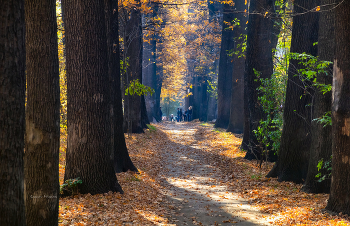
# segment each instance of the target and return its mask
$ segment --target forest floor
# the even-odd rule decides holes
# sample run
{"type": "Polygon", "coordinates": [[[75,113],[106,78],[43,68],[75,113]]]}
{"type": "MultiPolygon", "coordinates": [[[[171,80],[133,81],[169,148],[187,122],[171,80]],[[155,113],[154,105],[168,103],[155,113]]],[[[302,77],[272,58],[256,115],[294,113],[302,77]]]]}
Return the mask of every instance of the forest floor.
{"type": "MultiPolygon", "coordinates": [[[[165,122],[152,125],[156,129],[148,129],[142,134],[133,134],[129,137],[125,135],[130,157],[139,170],[139,174],[129,172],[117,174],[118,180],[124,191],[123,195],[116,193],[109,193],[93,196],[89,194],[60,198],[59,219],[60,225],[350,225],[350,218],[346,215],[334,215],[324,210],[328,198],[328,194],[308,194],[301,191],[301,185],[288,182],[279,182],[275,179],[268,179],[264,177],[272,167],[273,163],[264,163],[260,169],[257,162],[243,159],[245,153],[239,150],[241,140],[240,135],[236,135],[213,128],[212,124],[193,122],[171,123],[165,122]]],[[[60,182],[63,183],[65,160],[65,134],[61,139],[60,162],[60,182]]]]}

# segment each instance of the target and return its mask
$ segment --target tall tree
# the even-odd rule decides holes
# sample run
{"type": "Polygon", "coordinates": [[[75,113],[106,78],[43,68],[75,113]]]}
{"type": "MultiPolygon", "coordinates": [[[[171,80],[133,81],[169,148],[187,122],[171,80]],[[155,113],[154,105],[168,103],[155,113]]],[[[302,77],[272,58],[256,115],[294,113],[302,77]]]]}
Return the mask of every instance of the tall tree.
{"type": "Polygon", "coordinates": [[[155,20],[158,15],[159,5],[158,3],[153,2],[149,3],[149,7],[151,7],[153,11],[145,16],[145,21],[143,25],[144,29],[143,34],[143,63],[142,78],[143,84],[150,87],[155,90],[155,94],[145,96],[145,102],[149,121],[153,122],[153,118],[157,121],[161,120],[158,113],[160,105],[160,98],[157,98],[160,96],[159,83],[160,82],[159,77],[157,73],[157,39],[159,43],[160,37],[156,28],[155,20]]]}
{"type": "Polygon", "coordinates": [[[349,103],[350,95],[350,61],[349,63],[350,55],[350,1],[342,1],[341,4],[336,7],[335,12],[335,55],[333,71],[333,86],[332,119],[332,136],[333,140],[332,149],[333,156],[332,161],[332,180],[329,200],[326,209],[337,212],[341,212],[345,214],[350,214],[350,193],[348,192],[350,189],[350,169],[349,165],[350,147],[350,107],[349,103]]]}
{"type": "Polygon", "coordinates": [[[104,6],[104,1],[80,1],[64,0],[62,3],[65,15],[67,70],[67,95],[68,102],[67,106],[68,132],[68,143],[66,161],[65,180],[79,177],[83,182],[80,188],[80,193],[89,193],[93,194],[104,193],[110,191],[122,192],[121,188],[117,181],[114,171],[111,154],[110,97],[108,70],[108,58],[104,6]]]}
{"type": "Polygon", "coordinates": [[[220,54],[219,69],[217,90],[218,96],[217,104],[218,112],[217,119],[215,123],[215,127],[225,128],[226,129],[229,123],[230,115],[230,109],[232,90],[232,83],[233,63],[234,55],[232,55],[232,51],[234,48],[234,32],[235,16],[237,16],[233,13],[234,7],[230,4],[224,4],[223,8],[223,12],[222,33],[220,54]]]}
{"type": "MultiPolygon", "coordinates": [[[[312,140],[311,144],[308,171],[305,183],[303,190],[312,193],[329,193],[331,182],[329,178],[320,182],[317,181],[315,177],[319,173],[317,169],[318,162],[322,159],[325,161],[329,161],[332,154],[332,130],[330,125],[325,126],[314,120],[311,123],[311,132],[312,140]]],[[[334,39],[334,3],[338,3],[338,0],[321,0],[321,4],[322,8],[319,22],[318,55],[320,60],[327,61],[333,61],[334,57],[334,51],[335,46],[334,39]]],[[[327,112],[331,112],[331,103],[332,99],[331,92],[324,93],[317,88],[315,92],[314,102],[313,117],[314,119],[322,117],[327,112]]],[[[317,75],[317,83],[331,85],[332,83],[332,65],[327,69],[327,73],[321,73],[317,75]]],[[[322,174],[326,174],[325,170],[322,170],[322,174]]]]}
{"type": "Polygon", "coordinates": [[[26,136],[25,145],[26,149],[24,161],[25,175],[25,191],[26,221],[27,225],[58,225],[59,167],[60,120],[60,103],[59,70],[57,38],[56,5],[56,1],[52,0],[35,0],[25,2],[26,42],[26,63],[27,85],[26,129],[26,136]]]}
{"type": "MultiPolygon", "coordinates": [[[[297,69],[301,69],[305,66],[299,64],[299,60],[291,59],[289,66],[285,105],[283,115],[284,121],[281,139],[281,143],[278,160],[273,169],[269,172],[268,177],[278,177],[278,181],[293,181],[297,183],[302,183],[306,178],[308,167],[308,163],[311,140],[311,122],[312,118],[311,114],[312,108],[313,90],[310,86],[310,82],[304,80],[303,76],[298,74],[297,69]]],[[[313,44],[318,41],[319,14],[305,11],[315,8],[318,4],[318,0],[294,0],[294,13],[292,31],[291,47],[290,51],[296,53],[305,53],[317,56],[317,46],[313,44]]]]}
{"type": "MultiPolygon", "coordinates": [[[[123,84],[125,88],[129,87],[130,83],[138,80],[141,84],[142,80],[142,27],[140,5],[140,1],[136,0],[136,5],[131,11],[130,15],[125,15],[127,21],[124,28],[125,32],[124,42],[124,48],[126,60],[127,61],[126,72],[124,75],[123,84]]],[[[130,93],[124,96],[124,129],[125,133],[129,128],[134,133],[143,133],[142,116],[142,96],[135,94],[131,95],[130,93]]]]}
{"type": "Polygon", "coordinates": [[[108,59],[109,76],[111,97],[111,111],[112,147],[112,151],[111,158],[114,163],[114,169],[116,173],[125,172],[129,170],[134,171],[138,171],[132,162],[128,153],[127,146],[126,148],[125,138],[123,130],[123,118],[122,101],[121,88],[120,65],[119,43],[118,24],[118,10],[117,1],[113,0],[105,0],[106,23],[107,33],[108,59]]]}
{"type": "MultiPolygon", "coordinates": [[[[220,50],[221,42],[219,46],[215,41],[208,43],[208,48],[211,51],[212,55],[216,57],[216,60],[214,57],[212,65],[209,66],[209,82],[213,83],[217,82],[218,78],[219,65],[220,61],[220,50]]],[[[223,6],[220,1],[216,0],[212,1],[208,0],[209,23],[213,25],[216,24],[221,26],[223,18],[223,6]]],[[[213,93],[208,96],[208,104],[207,117],[207,121],[211,121],[217,118],[218,109],[217,100],[217,94],[213,93]]],[[[214,30],[209,29],[207,33],[216,35],[220,38],[222,34],[222,30],[218,29],[214,30]]]]}
{"type": "Polygon", "coordinates": [[[236,1],[234,7],[233,16],[238,22],[233,28],[233,33],[234,45],[233,52],[235,53],[233,56],[233,67],[232,80],[230,110],[230,114],[229,123],[227,129],[228,132],[238,133],[242,133],[244,130],[244,112],[244,81],[245,59],[244,54],[242,51],[245,40],[246,30],[246,23],[248,19],[247,15],[242,13],[241,12],[248,8],[244,1],[236,1]]]}
{"type": "Polygon", "coordinates": [[[20,0],[1,0],[0,19],[0,117],[0,213],[0,225],[16,225],[20,226],[25,225],[24,186],[24,175],[23,168],[25,117],[25,42],[24,1],[20,0]]]}
{"type": "Polygon", "coordinates": [[[259,78],[270,78],[273,72],[273,54],[272,49],[276,47],[279,29],[273,26],[275,25],[273,18],[275,15],[275,8],[274,1],[266,0],[250,0],[249,15],[249,22],[247,28],[247,45],[246,52],[245,75],[244,77],[245,81],[245,87],[247,96],[249,116],[249,127],[246,126],[244,130],[249,129],[249,135],[248,150],[245,158],[249,159],[260,158],[262,152],[262,148],[254,131],[258,129],[260,120],[266,119],[266,115],[263,111],[261,104],[258,103],[258,96],[261,95],[257,89],[261,84],[259,78]]]}

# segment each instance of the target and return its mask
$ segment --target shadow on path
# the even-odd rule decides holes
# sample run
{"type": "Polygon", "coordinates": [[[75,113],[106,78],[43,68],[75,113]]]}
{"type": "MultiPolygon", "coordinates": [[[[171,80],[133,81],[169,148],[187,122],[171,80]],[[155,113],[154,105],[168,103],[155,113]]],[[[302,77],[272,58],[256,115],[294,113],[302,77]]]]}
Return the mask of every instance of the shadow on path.
{"type": "Polygon", "coordinates": [[[157,126],[164,134],[167,138],[161,146],[159,151],[162,153],[163,169],[160,173],[162,180],[162,185],[165,187],[164,192],[171,203],[169,206],[171,210],[172,219],[172,223],[178,225],[269,225],[264,217],[268,216],[260,213],[249,205],[246,200],[242,199],[227,186],[224,179],[228,175],[223,175],[220,169],[212,159],[219,157],[201,150],[207,148],[212,148],[203,145],[201,141],[205,139],[204,133],[196,128],[195,124],[189,123],[163,123],[157,126]]]}

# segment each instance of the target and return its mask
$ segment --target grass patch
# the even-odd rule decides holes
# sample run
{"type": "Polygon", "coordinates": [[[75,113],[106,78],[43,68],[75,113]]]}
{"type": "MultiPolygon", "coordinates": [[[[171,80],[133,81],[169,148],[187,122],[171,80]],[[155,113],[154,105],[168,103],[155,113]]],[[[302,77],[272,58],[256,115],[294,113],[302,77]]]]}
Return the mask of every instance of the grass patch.
{"type": "Polygon", "coordinates": [[[131,177],[127,177],[126,180],[129,181],[136,181],[140,182],[142,180],[137,176],[139,175],[132,175],[131,177]]]}
{"type": "Polygon", "coordinates": [[[150,132],[156,132],[157,130],[155,126],[148,124],[147,125],[147,126],[150,132]]]}
{"type": "Polygon", "coordinates": [[[212,125],[208,123],[201,123],[200,126],[207,127],[211,127],[212,125]]]}
{"type": "Polygon", "coordinates": [[[220,128],[214,128],[213,131],[220,133],[226,133],[226,129],[220,128]]]}

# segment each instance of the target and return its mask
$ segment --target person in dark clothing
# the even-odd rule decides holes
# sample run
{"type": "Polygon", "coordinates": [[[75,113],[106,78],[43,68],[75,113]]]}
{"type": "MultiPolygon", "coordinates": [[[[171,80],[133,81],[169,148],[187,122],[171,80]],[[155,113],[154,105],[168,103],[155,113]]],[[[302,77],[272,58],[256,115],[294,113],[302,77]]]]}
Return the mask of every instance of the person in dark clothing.
{"type": "Polygon", "coordinates": [[[183,113],[181,108],[180,111],[180,117],[179,121],[181,122],[182,121],[183,113]]]}
{"type": "Polygon", "coordinates": [[[161,108],[161,106],[159,110],[160,116],[160,121],[162,121],[162,114],[163,116],[161,108]]]}
{"type": "Polygon", "coordinates": [[[187,121],[188,111],[189,110],[185,110],[184,115],[184,121],[187,121]]]}
{"type": "Polygon", "coordinates": [[[177,109],[177,122],[179,122],[180,116],[180,111],[178,107],[177,109]]]}
{"type": "Polygon", "coordinates": [[[188,110],[188,121],[191,121],[192,117],[192,106],[190,106],[188,110]]]}

